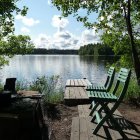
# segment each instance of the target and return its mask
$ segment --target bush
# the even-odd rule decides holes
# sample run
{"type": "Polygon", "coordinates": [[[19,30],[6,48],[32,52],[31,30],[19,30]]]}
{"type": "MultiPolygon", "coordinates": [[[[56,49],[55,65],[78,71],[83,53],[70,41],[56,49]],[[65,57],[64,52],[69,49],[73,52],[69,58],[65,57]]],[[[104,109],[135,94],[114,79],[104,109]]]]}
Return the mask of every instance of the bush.
{"type": "Polygon", "coordinates": [[[58,81],[59,81],[59,76],[53,76],[49,77],[45,76],[40,76],[42,77],[37,77],[36,79],[31,82],[29,82],[26,80],[17,81],[16,84],[16,88],[17,92],[19,90],[30,90],[37,91],[41,94],[43,94],[43,99],[44,103],[60,103],[63,99],[63,90],[58,81]]]}
{"type": "Polygon", "coordinates": [[[43,97],[43,101],[46,103],[60,103],[63,99],[63,91],[61,86],[59,84],[58,86],[59,76],[53,76],[49,77],[43,76],[41,77],[39,77],[30,84],[30,89],[32,90],[36,90],[40,92],[40,93],[44,95],[43,97]]]}

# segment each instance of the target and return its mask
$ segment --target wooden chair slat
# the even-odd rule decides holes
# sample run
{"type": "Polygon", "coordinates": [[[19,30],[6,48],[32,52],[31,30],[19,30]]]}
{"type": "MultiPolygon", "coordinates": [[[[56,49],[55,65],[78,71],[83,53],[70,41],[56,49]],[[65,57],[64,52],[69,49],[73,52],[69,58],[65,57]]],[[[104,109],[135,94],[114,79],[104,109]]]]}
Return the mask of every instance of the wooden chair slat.
{"type": "Polygon", "coordinates": [[[88,91],[92,90],[93,91],[109,91],[111,89],[113,82],[115,74],[115,68],[114,67],[110,67],[107,73],[107,78],[105,84],[100,86],[99,85],[97,86],[92,85],[88,86],[87,86],[86,90],[88,91]]]}

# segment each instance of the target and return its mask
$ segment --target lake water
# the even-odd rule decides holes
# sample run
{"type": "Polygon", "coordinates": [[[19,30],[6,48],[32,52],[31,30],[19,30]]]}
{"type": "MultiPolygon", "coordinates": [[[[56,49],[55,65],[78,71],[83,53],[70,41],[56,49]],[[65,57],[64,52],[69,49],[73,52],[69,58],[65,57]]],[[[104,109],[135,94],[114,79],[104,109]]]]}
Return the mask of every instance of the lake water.
{"type": "Polygon", "coordinates": [[[10,61],[8,66],[4,66],[0,71],[0,76],[1,82],[4,82],[7,77],[16,77],[18,81],[19,80],[24,80],[31,81],[35,79],[36,77],[41,76],[46,76],[59,75],[61,83],[64,85],[67,79],[72,79],[79,78],[77,79],[85,78],[89,79],[92,83],[104,82],[106,78],[106,72],[107,70],[105,66],[107,59],[104,57],[90,56],[86,56],[82,57],[78,55],[28,55],[20,56],[22,55],[18,55],[13,57],[10,61]]]}

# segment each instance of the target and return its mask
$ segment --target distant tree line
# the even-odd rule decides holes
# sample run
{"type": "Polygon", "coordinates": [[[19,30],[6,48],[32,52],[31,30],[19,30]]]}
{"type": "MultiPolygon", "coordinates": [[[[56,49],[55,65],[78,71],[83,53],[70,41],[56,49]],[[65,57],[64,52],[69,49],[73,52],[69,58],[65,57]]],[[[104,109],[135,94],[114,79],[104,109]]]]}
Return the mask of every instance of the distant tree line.
{"type": "Polygon", "coordinates": [[[82,46],[80,48],[78,52],[79,55],[114,55],[114,51],[112,50],[113,49],[108,46],[104,44],[98,43],[96,44],[90,44],[82,46]]]}
{"type": "Polygon", "coordinates": [[[72,50],[74,49],[69,50],[65,50],[53,49],[37,48],[35,50],[34,48],[31,54],[78,54],[78,50],[72,50]]]}

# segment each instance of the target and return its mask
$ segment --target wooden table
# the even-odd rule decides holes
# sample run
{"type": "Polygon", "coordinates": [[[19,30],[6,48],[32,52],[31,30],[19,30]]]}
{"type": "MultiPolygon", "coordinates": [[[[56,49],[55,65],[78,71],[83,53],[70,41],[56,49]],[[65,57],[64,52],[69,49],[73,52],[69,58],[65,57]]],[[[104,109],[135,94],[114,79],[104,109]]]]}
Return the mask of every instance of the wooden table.
{"type": "Polygon", "coordinates": [[[13,98],[26,98],[37,99],[41,99],[43,95],[38,92],[38,91],[24,90],[20,90],[16,92],[18,93],[13,95],[12,94],[13,98]]]}

